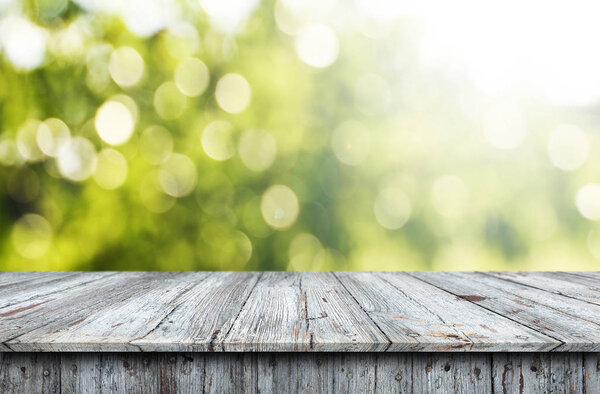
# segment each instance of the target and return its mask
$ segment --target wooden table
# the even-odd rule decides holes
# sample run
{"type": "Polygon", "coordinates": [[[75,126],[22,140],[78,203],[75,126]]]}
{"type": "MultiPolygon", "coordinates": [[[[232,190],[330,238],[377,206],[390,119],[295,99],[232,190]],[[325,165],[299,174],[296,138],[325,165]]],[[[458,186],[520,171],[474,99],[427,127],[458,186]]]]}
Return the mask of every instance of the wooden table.
{"type": "Polygon", "coordinates": [[[338,272],[334,273],[244,272],[40,272],[36,273],[0,272],[0,391],[26,392],[304,392],[544,392],[598,392],[600,388],[600,272],[499,272],[481,273],[441,272],[338,272]]]}

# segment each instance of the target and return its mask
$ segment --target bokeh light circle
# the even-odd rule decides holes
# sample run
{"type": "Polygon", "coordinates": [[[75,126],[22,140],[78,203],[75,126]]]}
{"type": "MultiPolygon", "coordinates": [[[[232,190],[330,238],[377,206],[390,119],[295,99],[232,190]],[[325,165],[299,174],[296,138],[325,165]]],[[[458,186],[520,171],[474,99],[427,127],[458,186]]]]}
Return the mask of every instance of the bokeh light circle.
{"type": "Polygon", "coordinates": [[[0,139],[0,163],[6,166],[10,166],[16,164],[19,158],[18,153],[17,145],[14,140],[6,139],[0,139]]]}
{"type": "Polygon", "coordinates": [[[94,122],[99,137],[105,142],[111,145],[121,145],[127,142],[131,137],[133,133],[135,125],[135,119],[134,115],[126,105],[118,101],[110,100],[106,102],[97,110],[94,122]]]}
{"type": "Polygon", "coordinates": [[[166,120],[171,120],[179,118],[185,110],[187,101],[185,95],[183,95],[174,82],[165,82],[155,91],[153,103],[157,113],[162,118],[166,120]]]}
{"type": "Polygon", "coordinates": [[[15,224],[12,230],[11,239],[14,247],[20,255],[26,258],[33,259],[42,257],[47,251],[51,244],[52,236],[52,228],[47,220],[42,216],[35,214],[24,214],[15,224]]]}
{"type": "Polygon", "coordinates": [[[165,194],[160,184],[159,176],[158,172],[152,172],[144,177],[141,182],[139,191],[142,204],[151,212],[158,214],[166,212],[172,208],[175,205],[176,199],[168,194],[165,194]]]}
{"type": "Polygon", "coordinates": [[[288,249],[288,258],[289,256],[288,270],[309,270],[313,269],[313,263],[323,248],[319,239],[312,234],[308,233],[300,233],[293,238],[288,249]]]}
{"type": "Polygon", "coordinates": [[[45,154],[52,157],[56,156],[61,149],[69,142],[71,134],[69,128],[62,120],[55,118],[49,118],[42,122],[38,127],[36,137],[37,143],[41,151],[45,154]]]}
{"type": "Polygon", "coordinates": [[[0,26],[0,44],[6,56],[16,69],[24,71],[30,71],[42,65],[45,57],[46,47],[46,31],[26,19],[19,17],[9,17],[1,21],[0,26]]]}
{"type": "Polygon", "coordinates": [[[93,176],[94,179],[99,186],[104,189],[111,190],[116,189],[124,183],[127,177],[128,168],[127,161],[121,153],[113,149],[107,148],[100,152],[97,157],[97,164],[93,176]]]}
{"type": "Polygon", "coordinates": [[[96,151],[94,145],[86,138],[77,136],[72,138],[58,154],[57,158],[58,170],[62,176],[72,181],[79,182],[83,181],[90,177],[96,168],[97,158],[96,151]]]}
{"type": "Polygon", "coordinates": [[[402,189],[395,187],[387,187],[380,191],[377,196],[373,208],[376,220],[383,227],[390,230],[395,230],[404,226],[410,217],[411,213],[411,204],[409,199],[402,189]]]}
{"type": "Polygon", "coordinates": [[[295,43],[296,52],[301,61],[312,67],[321,69],[331,66],[337,58],[339,53],[339,42],[337,36],[333,30],[327,26],[320,24],[312,24],[302,28],[298,33],[295,43]]]}
{"type": "Polygon", "coordinates": [[[194,189],[197,183],[197,171],[195,165],[189,157],[183,154],[177,153],[171,155],[167,161],[162,165],[159,171],[159,183],[163,191],[168,195],[178,198],[183,197],[191,193],[194,189]]]}
{"type": "Polygon", "coordinates": [[[206,154],[211,158],[218,161],[223,161],[232,157],[235,153],[235,146],[233,140],[233,127],[228,121],[213,121],[204,128],[201,139],[202,146],[206,154]]]}
{"type": "Polygon", "coordinates": [[[282,230],[291,226],[296,220],[299,213],[299,204],[298,199],[294,191],[287,186],[283,185],[273,185],[264,192],[261,201],[261,210],[264,220],[272,227],[278,230],[282,230]]]}
{"type": "Polygon", "coordinates": [[[594,221],[600,220],[600,184],[590,183],[580,188],[577,192],[575,202],[580,214],[587,219],[594,221]]]}
{"type": "Polygon", "coordinates": [[[144,61],[140,54],[133,48],[126,46],[117,49],[111,54],[108,65],[109,72],[113,80],[121,87],[130,87],[136,85],[141,79],[144,73],[144,61]]]}
{"type": "Polygon", "coordinates": [[[40,148],[37,141],[37,137],[38,129],[41,123],[37,120],[31,119],[22,124],[17,133],[16,140],[17,148],[19,153],[22,158],[30,162],[35,162],[43,160],[45,158],[45,154],[40,148]]]}
{"type": "Polygon", "coordinates": [[[246,130],[241,136],[238,149],[240,157],[246,167],[253,171],[263,171],[269,168],[275,160],[277,149],[275,138],[267,131],[260,129],[246,130]]]}
{"type": "Polygon", "coordinates": [[[218,105],[225,111],[229,113],[236,114],[245,110],[249,103],[251,98],[251,89],[250,85],[242,75],[235,73],[229,73],[220,78],[216,85],[215,95],[218,105]]]}
{"type": "Polygon", "coordinates": [[[198,58],[189,57],[189,58],[184,59],[178,64],[174,74],[174,81],[178,89],[185,95],[189,97],[195,97],[200,95],[207,89],[209,82],[209,71],[207,66],[198,58]]]}

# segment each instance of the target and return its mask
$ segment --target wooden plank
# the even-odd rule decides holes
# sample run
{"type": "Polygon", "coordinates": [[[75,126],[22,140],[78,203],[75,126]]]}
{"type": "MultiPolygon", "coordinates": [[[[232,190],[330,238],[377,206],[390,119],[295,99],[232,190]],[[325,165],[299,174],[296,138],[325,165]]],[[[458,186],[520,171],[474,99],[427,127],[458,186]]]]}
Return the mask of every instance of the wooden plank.
{"type": "Polygon", "coordinates": [[[222,342],[224,351],[353,351],[383,350],[389,345],[389,341],[331,273],[265,273],[254,289],[231,330],[222,342]]]}
{"type": "Polygon", "coordinates": [[[600,309],[594,273],[437,273],[235,273],[101,272],[63,274],[49,273],[5,274],[5,287],[0,287],[0,351],[321,351],[514,351],[600,351],[600,309]]]}
{"type": "Polygon", "coordinates": [[[100,355],[101,363],[101,373],[100,377],[101,381],[101,388],[100,392],[125,393],[146,394],[158,393],[158,371],[157,354],[121,353],[104,353],[100,355]]]}
{"type": "Polygon", "coordinates": [[[101,354],[79,353],[60,353],[60,362],[61,394],[73,394],[89,392],[98,393],[102,392],[102,386],[101,375],[102,365],[101,354]]]}
{"type": "Polygon", "coordinates": [[[600,280],[600,271],[567,271],[561,273],[582,278],[587,278],[595,281],[600,280]]]}
{"type": "MultiPolygon", "coordinates": [[[[333,353],[259,353],[257,359],[257,372],[258,376],[257,391],[261,393],[287,392],[294,393],[328,393],[333,392],[335,376],[332,361],[333,353]]],[[[337,378],[343,380],[348,379],[347,374],[337,378]]],[[[207,357],[207,363],[211,359],[207,357]]]]}
{"type": "Polygon", "coordinates": [[[159,325],[144,336],[131,342],[144,351],[207,351],[222,350],[221,342],[229,330],[261,274],[244,272],[221,272],[212,274],[199,285],[190,290],[186,296],[169,315],[167,319],[163,319],[159,325]]]}
{"type": "Polygon", "coordinates": [[[79,353],[75,354],[8,353],[0,355],[0,391],[12,393],[30,392],[51,393],[97,392],[126,393],[157,393],[237,392],[250,393],[279,392],[302,393],[306,392],[427,393],[522,393],[537,392],[570,393],[597,392],[600,354],[596,353],[322,353],[158,353],[79,353]]]}
{"type": "MultiPolygon", "coordinates": [[[[148,274],[140,273],[122,273],[116,276],[102,279],[89,283],[85,286],[68,289],[63,292],[45,295],[41,297],[8,306],[0,309],[0,342],[4,342],[42,326],[51,326],[57,329],[64,329],[88,314],[90,308],[95,307],[102,303],[108,304],[116,297],[127,297],[132,291],[134,292],[147,284],[148,274]]],[[[36,346],[21,348],[20,351],[37,351],[36,346]]]]}
{"type": "Polygon", "coordinates": [[[351,351],[383,351],[389,347],[390,341],[381,330],[348,292],[333,273],[326,272],[303,272],[301,276],[301,281],[300,285],[305,297],[307,327],[310,337],[311,350],[344,352],[351,351]]]}
{"type": "MultiPolygon", "coordinates": [[[[413,353],[393,353],[377,353],[375,366],[376,372],[376,392],[389,393],[413,393],[413,353]]],[[[353,354],[355,357],[360,355],[353,354]]]]}
{"type": "Polygon", "coordinates": [[[208,393],[256,393],[258,380],[257,369],[256,354],[248,353],[235,353],[233,354],[213,353],[205,364],[204,388],[203,392],[208,393]]]}
{"type": "MultiPolygon", "coordinates": [[[[494,392],[503,393],[555,392],[560,393],[584,393],[583,357],[581,353],[494,353],[492,357],[492,368],[494,392]]],[[[590,392],[594,392],[593,388],[590,392]]]]}
{"type": "Polygon", "coordinates": [[[60,362],[59,355],[55,354],[13,353],[0,353],[1,362],[0,367],[0,392],[5,393],[56,393],[60,391],[60,362]]]}
{"type": "Polygon", "coordinates": [[[222,342],[225,351],[296,351],[309,349],[310,339],[307,332],[305,305],[300,287],[300,273],[278,273],[266,272],[259,280],[236,320],[222,342]]]}
{"type": "Polygon", "coordinates": [[[142,337],[150,332],[170,313],[190,296],[190,290],[201,285],[202,280],[210,274],[205,272],[170,275],[151,276],[145,285],[141,287],[140,291],[118,299],[113,299],[111,303],[97,305],[84,316],[66,327],[61,324],[62,329],[57,330],[55,325],[45,325],[22,335],[8,342],[8,346],[15,350],[29,347],[32,343],[39,349],[50,351],[139,351],[136,345],[130,344],[133,339],[142,337]]]}
{"type": "Polygon", "coordinates": [[[483,274],[455,272],[416,272],[412,275],[462,298],[502,315],[556,339],[564,343],[553,351],[596,351],[600,349],[600,324],[600,308],[596,305],[491,277],[483,274]]]}
{"type": "Polygon", "coordinates": [[[60,357],[61,383],[61,393],[85,393],[89,392],[102,393],[158,393],[158,371],[157,354],[124,353],[61,353],[60,357]]]}
{"type": "Polygon", "coordinates": [[[542,290],[596,304],[600,306],[600,280],[554,272],[487,272],[484,274],[522,284],[542,290]]]}
{"type": "Polygon", "coordinates": [[[492,383],[491,374],[491,359],[488,354],[468,353],[464,354],[440,353],[414,353],[413,358],[413,381],[412,392],[423,393],[484,393],[491,392],[492,383]]]}
{"type": "Polygon", "coordinates": [[[138,294],[143,294],[156,283],[170,277],[176,277],[181,274],[164,273],[124,272],[111,277],[104,278],[90,283],[85,286],[69,289],[63,292],[48,295],[0,309],[0,339],[4,344],[17,351],[66,351],[78,349],[77,341],[73,340],[71,344],[41,343],[21,341],[18,337],[38,329],[58,332],[71,329],[89,317],[91,311],[98,310],[105,306],[125,300],[138,294]],[[7,345],[9,341],[13,345],[7,345]]]}
{"type": "Polygon", "coordinates": [[[158,355],[159,377],[159,392],[163,394],[172,394],[176,393],[185,394],[192,394],[204,392],[205,355],[201,353],[161,353],[158,355]]]}
{"type": "Polygon", "coordinates": [[[338,393],[373,393],[377,392],[377,358],[375,353],[365,353],[363,357],[357,358],[353,353],[334,353],[332,357],[333,392],[338,393]]]}
{"type": "Polygon", "coordinates": [[[75,274],[71,272],[28,272],[20,271],[16,272],[0,272],[0,291],[1,291],[8,287],[13,289],[29,282],[55,280],[53,279],[69,276],[75,274]]]}
{"type": "Polygon", "coordinates": [[[392,341],[389,351],[508,351],[523,350],[527,351],[548,350],[556,347],[560,343],[553,339],[459,298],[417,279],[401,273],[347,273],[335,273],[356,300],[392,341]]]}
{"type": "Polygon", "coordinates": [[[600,353],[583,353],[584,371],[584,382],[585,388],[588,392],[592,392],[600,387],[600,353]]]}
{"type": "Polygon", "coordinates": [[[12,285],[6,285],[0,288],[0,294],[1,306],[4,308],[22,302],[39,298],[43,296],[60,292],[77,287],[82,286],[97,280],[117,274],[114,272],[103,271],[105,272],[73,273],[69,274],[61,273],[53,273],[61,275],[51,275],[38,277],[37,274],[35,279],[25,281],[12,285]]]}

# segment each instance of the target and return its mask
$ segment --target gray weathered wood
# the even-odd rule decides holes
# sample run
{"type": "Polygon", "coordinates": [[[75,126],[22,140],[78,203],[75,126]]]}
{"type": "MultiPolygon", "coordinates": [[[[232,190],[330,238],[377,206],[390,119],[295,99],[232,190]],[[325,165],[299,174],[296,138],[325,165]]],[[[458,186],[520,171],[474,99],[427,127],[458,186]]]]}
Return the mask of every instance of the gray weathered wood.
{"type": "Polygon", "coordinates": [[[82,273],[81,272],[68,274],[37,276],[31,280],[20,282],[17,284],[6,284],[0,288],[0,299],[2,300],[1,307],[5,308],[17,303],[26,301],[33,298],[38,298],[45,295],[62,292],[75,287],[79,287],[100,279],[116,275],[116,272],[98,272],[82,273]]]}
{"type": "Polygon", "coordinates": [[[91,392],[98,393],[102,392],[102,378],[101,374],[102,368],[102,355],[97,354],[97,357],[91,357],[89,353],[62,353],[60,355],[61,363],[60,361],[61,393],[66,394],[73,394],[87,392],[91,392]]]}
{"type": "Polygon", "coordinates": [[[488,354],[475,353],[459,354],[428,353],[430,354],[413,354],[413,392],[426,393],[477,393],[488,392],[492,386],[491,371],[491,360],[488,354]]]}
{"type": "Polygon", "coordinates": [[[551,393],[594,393],[598,391],[599,353],[462,353],[177,353],[65,353],[61,354],[27,353],[3,353],[0,365],[0,392],[83,393],[94,392],[107,393],[195,393],[199,392],[286,393],[364,392],[369,393],[551,393]]]}
{"type": "Polygon", "coordinates": [[[600,351],[600,304],[598,298],[600,275],[594,272],[550,273],[488,273],[434,272],[394,273],[170,272],[12,273],[0,273],[0,351],[168,351],[187,352],[210,351],[306,351],[315,352],[450,351],[600,351]]]}
{"type": "Polygon", "coordinates": [[[390,351],[509,351],[513,350],[534,351],[543,351],[551,349],[559,345],[558,341],[450,294],[420,280],[401,273],[366,273],[340,273],[336,274],[361,306],[393,342],[390,351]]]}
{"type": "Polygon", "coordinates": [[[253,291],[223,342],[224,351],[371,351],[384,350],[389,345],[389,341],[331,273],[307,273],[265,273],[259,281],[253,291]]]}
{"type": "MultiPolygon", "coordinates": [[[[111,332],[118,334],[121,330],[117,328],[124,324],[123,317],[132,307],[136,309],[143,307],[129,304],[128,300],[149,295],[156,295],[156,289],[173,291],[177,288],[185,285],[184,275],[176,273],[144,273],[126,272],[115,276],[104,278],[79,287],[68,289],[62,292],[50,294],[8,307],[0,309],[0,317],[7,317],[0,321],[0,338],[7,338],[4,343],[16,351],[82,351],[88,349],[96,349],[104,344],[106,350],[120,350],[122,344],[134,338],[137,330],[133,329],[124,336],[128,339],[122,342],[117,335],[117,347],[110,342],[113,337],[98,335],[94,330],[97,325],[104,327],[108,324],[111,332]],[[96,320],[106,308],[113,308],[114,314],[107,316],[108,320],[96,320]],[[78,335],[80,324],[93,328],[86,334],[78,335]]],[[[141,321],[156,319],[158,314],[151,308],[142,314],[129,316],[133,328],[138,327],[141,321]]],[[[140,350],[133,346],[122,350],[140,350]]]]}
{"type": "Polygon", "coordinates": [[[0,353],[1,358],[0,371],[0,392],[5,393],[56,393],[60,391],[60,357],[58,354],[10,353],[0,353]]]}
{"type": "Polygon", "coordinates": [[[372,393],[376,392],[377,386],[377,353],[367,353],[361,358],[356,358],[352,353],[335,353],[332,357],[332,373],[335,378],[333,380],[333,392],[338,393],[372,393]]]}
{"type": "Polygon", "coordinates": [[[225,392],[240,393],[253,393],[257,391],[258,376],[257,371],[256,355],[251,353],[238,353],[228,354],[218,353],[205,358],[204,373],[204,393],[221,393],[225,392]]]}
{"type": "Polygon", "coordinates": [[[531,287],[595,304],[600,305],[600,280],[593,279],[585,277],[556,272],[488,272],[487,274],[499,278],[526,285],[531,287]]]}
{"type": "Polygon", "coordinates": [[[204,273],[193,273],[185,276],[178,275],[147,281],[144,291],[129,294],[126,298],[119,299],[107,304],[97,306],[79,320],[70,324],[68,330],[56,330],[55,325],[43,326],[38,328],[10,341],[9,346],[14,349],[22,350],[22,343],[35,343],[38,349],[69,351],[125,351],[133,349],[137,350],[135,345],[131,344],[132,339],[142,337],[150,332],[170,313],[189,297],[191,289],[200,286],[203,279],[210,274],[204,273]],[[79,339],[85,337],[85,342],[79,339]]]}
{"type": "Polygon", "coordinates": [[[101,383],[101,388],[100,392],[117,393],[125,393],[150,394],[159,392],[158,369],[156,354],[145,355],[137,353],[100,353],[101,365],[100,375],[101,383]]]}
{"type": "Polygon", "coordinates": [[[305,350],[309,348],[310,339],[307,333],[307,325],[305,307],[302,290],[300,288],[300,275],[295,273],[264,273],[251,294],[223,342],[227,350],[236,351],[254,350],[259,351],[274,351],[283,350],[294,351],[305,350]]]}
{"type": "Polygon", "coordinates": [[[220,350],[224,336],[228,333],[234,321],[255,285],[261,274],[244,272],[223,272],[211,274],[199,285],[190,290],[184,299],[173,309],[171,313],[146,335],[131,342],[136,345],[144,351],[209,351],[220,350]]]}
{"type": "MultiPolygon", "coordinates": [[[[494,392],[501,393],[540,393],[544,392],[561,393],[584,393],[584,378],[583,357],[582,353],[496,353],[492,355],[493,361],[492,369],[494,392]]],[[[593,389],[588,392],[594,392],[600,386],[586,386],[593,389]]]]}
{"type": "Polygon", "coordinates": [[[600,353],[583,353],[584,371],[584,382],[585,388],[589,390],[589,392],[594,392],[591,390],[600,388],[600,353]]]}
{"type": "Polygon", "coordinates": [[[263,353],[258,355],[257,360],[257,371],[259,378],[257,384],[257,390],[261,393],[284,392],[305,392],[318,393],[333,392],[334,381],[333,368],[333,363],[329,361],[332,354],[326,353],[293,353],[289,354],[283,353],[263,353]]]}
{"type": "Polygon", "coordinates": [[[376,388],[378,392],[387,393],[413,393],[413,353],[376,353],[376,388]]]}
{"type": "Polygon", "coordinates": [[[162,353],[158,356],[159,374],[159,392],[166,394],[172,394],[176,393],[187,394],[193,394],[203,392],[204,388],[205,356],[201,353],[162,353]]]}
{"type": "Polygon", "coordinates": [[[600,351],[600,321],[599,317],[600,309],[597,305],[496,278],[484,274],[453,272],[418,272],[410,274],[445,290],[455,295],[536,330],[563,343],[552,351],[600,351]]]}
{"type": "MultiPolygon", "coordinates": [[[[67,330],[90,314],[90,309],[97,308],[115,301],[127,298],[133,293],[142,291],[149,286],[147,280],[152,274],[140,273],[122,273],[117,276],[105,278],[89,283],[85,286],[72,288],[59,292],[47,294],[5,307],[0,308],[0,341],[5,342],[43,326],[57,330],[67,330]]],[[[18,350],[27,351],[35,351],[42,350],[34,342],[20,346],[14,345],[18,350]]]]}

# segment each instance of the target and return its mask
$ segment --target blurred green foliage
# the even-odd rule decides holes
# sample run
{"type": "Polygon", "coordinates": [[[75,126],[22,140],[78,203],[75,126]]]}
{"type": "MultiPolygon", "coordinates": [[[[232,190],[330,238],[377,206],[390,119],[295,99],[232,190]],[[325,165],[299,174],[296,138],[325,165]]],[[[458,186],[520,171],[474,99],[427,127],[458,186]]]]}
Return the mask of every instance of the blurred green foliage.
{"type": "Polygon", "coordinates": [[[594,111],[556,107],[534,99],[510,102],[526,119],[527,135],[518,134],[519,116],[483,96],[467,80],[426,67],[419,61],[418,30],[409,20],[383,26],[361,23],[349,26],[333,21],[333,27],[299,31],[301,19],[283,4],[265,1],[231,16],[211,2],[135,2],[137,9],[120,9],[115,3],[48,1],[6,1],[1,5],[0,43],[0,270],[345,270],[598,269],[600,229],[593,226],[598,214],[598,193],[593,187],[578,195],[584,186],[597,180],[597,118],[594,111]],[[548,151],[549,136],[562,124],[577,124],[576,130],[548,151]],[[561,170],[560,158],[576,168],[573,172],[561,170]],[[491,106],[498,116],[485,116],[491,106]]]}

